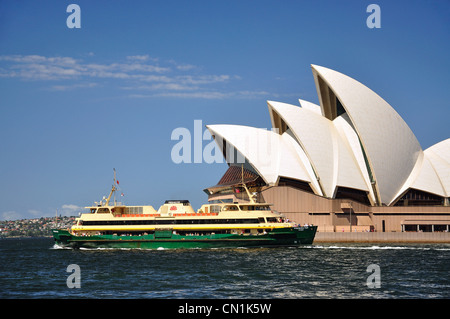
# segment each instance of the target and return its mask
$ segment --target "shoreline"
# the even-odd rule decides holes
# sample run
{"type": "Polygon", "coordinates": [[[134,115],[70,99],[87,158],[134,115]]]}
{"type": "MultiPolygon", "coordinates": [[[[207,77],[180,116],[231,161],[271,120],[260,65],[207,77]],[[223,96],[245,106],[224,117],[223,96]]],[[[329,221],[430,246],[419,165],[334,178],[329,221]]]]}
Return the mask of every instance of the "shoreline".
{"type": "Polygon", "coordinates": [[[336,232],[317,232],[313,243],[442,243],[450,244],[450,233],[442,232],[403,232],[399,233],[393,232],[368,232],[354,233],[344,232],[340,233],[336,232]]]}
{"type": "Polygon", "coordinates": [[[7,239],[37,239],[48,238],[50,239],[54,237],[51,235],[43,235],[41,236],[0,236],[0,240],[7,239]]]}

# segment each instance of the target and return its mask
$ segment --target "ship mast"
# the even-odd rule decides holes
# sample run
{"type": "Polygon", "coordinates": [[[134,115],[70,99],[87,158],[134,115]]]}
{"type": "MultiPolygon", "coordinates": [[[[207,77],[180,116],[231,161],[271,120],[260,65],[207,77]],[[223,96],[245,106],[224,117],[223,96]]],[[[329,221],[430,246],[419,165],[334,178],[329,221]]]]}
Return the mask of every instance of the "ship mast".
{"type": "Polygon", "coordinates": [[[245,189],[248,196],[251,204],[255,204],[256,203],[255,200],[256,195],[252,195],[244,182],[243,171],[243,164],[241,164],[241,174],[242,184],[244,188],[245,189]]]}
{"type": "Polygon", "coordinates": [[[106,198],[105,206],[108,206],[109,204],[109,202],[113,194],[114,194],[114,204],[116,204],[115,193],[116,189],[117,191],[116,185],[115,187],[117,181],[116,178],[116,171],[114,167],[114,176],[112,188],[110,193],[107,199],[106,198]]]}

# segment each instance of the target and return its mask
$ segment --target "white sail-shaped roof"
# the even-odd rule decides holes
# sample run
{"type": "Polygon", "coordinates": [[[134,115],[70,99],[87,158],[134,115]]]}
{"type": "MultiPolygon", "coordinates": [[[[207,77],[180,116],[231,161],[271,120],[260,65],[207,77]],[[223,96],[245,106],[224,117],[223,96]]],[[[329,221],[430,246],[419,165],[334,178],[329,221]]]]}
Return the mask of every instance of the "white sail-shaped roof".
{"type": "MultiPolygon", "coordinates": [[[[307,182],[315,194],[331,198],[335,198],[340,187],[354,189],[366,193],[372,205],[393,205],[411,188],[444,197],[450,197],[450,139],[445,140],[423,151],[411,130],[395,110],[377,94],[359,82],[339,72],[312,64],[313,73],[319,98],[320,106],[301,99],[298,106],[279,102],[267,101],[273,130],[262,129],[235,125],[207,125],[212,135],[227,141],[227,145],[232,145],[264,180],[268,185],[275,185],[284,177],[307,182]]],[[[348,190],[343,189],[340,196],[348,190]]]]}
{"type": "Polygon", "coordinates": [[[421,148],[416,138],[408,126],[393,108],[377,94],[359,82],[339,72],[323,67],[311,65],[315,79],[323,114],[332,120],[336,117],[336,102],[328,98],[333,96],[337,97],[348,115],[359,137],[362,146],[366,154],[369,167],[373,176],[373,181],[382,204],[391,202],[408,178],[417,161],[421,148]]]}
{"type": "Polygon", "coordinates": [[[279,176],[284,176],[310,182],[310,176],[304,165],[292,145],[287,136],[282,136],[270,130],[238,125],[208,125],[207,127],[211,134],[215,136],[216,141],[220,138],[224,139],[243,155],[268,185],[276,184],[279,176]]]}
{"type": "Polygon", "coordinates": [[[319,184],[321,185],[324,196],[333,197],[335,177],[334,174],[337,163],[334,153],[333,140],[331,129],[332,124],[325,118],[317,114],[306,109],[283,103],[269,101],[268,104],[271,109],[279,115],[292,131],[301,146],[307,155],[319,179],[319,184]]]}
{"type": "MultiPolygon", "coordinates": [[[[351,150],[351,154],[352,154],[359,168],[359,171],[363,177],[366,187],[369,191],[369,199],[371,203],[375,203],[376,201],[375,195],[372,187],[371,186],[371,180],[367,168],[365,161],[364,156],[359,139],[355,131],[347,114],[343,114],[334,120],[333,122],[338,132],[341,136],[343,141],[347,143],[347,147],[351,150]]],[[[348,177],[352,180],[352,175],[348,177]]]]}
{"type": "Polygon", "coordinates": [[[446,193],[435,170],[432,165],[429,157],[425,155],[422,162],[421,168],[417,177],[413,183],[408,187],[424,191],[438,195],[446,198],[446,193]]]}
{"type": "Polygon", "coordinates": [[[450,197],[450,139],[447,139],[430,147],[421,153],[415,166],[409,177],[393,201],[394,202],[408,190],[411,189],[415,189],[437,195],[443,197],[450,197]]]}
{"type": "Polygon", "coordinates": [[[450,197],[450,138],[449,138],[434,145],[424,151],[425,155],[430,162],[437,175],[442,186],[445,192],[445,197],[450,197]]]}
{"type": "Polygon", "coordinates": [[[308,157],[302,148],[298,143],[294,135],[289,128],[286,132],[281,135],[285,143],[290,146],[300,160],[305,172],[307,173],[307,180],[303,177],[293,174],[291,167],[285,166],[287,163],[284,161],[280,162],[280,167],[279,172],[280,176],[282,176],[297,179],[303,181],[308,181],[310,184],[310,186],[314,193],[321,196],[324,196],[311,163],[308,158],[308,157]],[[289,169],[289,173],[285,171],[285,167],[289,169]]]}
{"type": "Polygon", "coordinates": [[[351,150],[338,133],[334,126],[333,122],[313,111],[284,103],[269,101],[268,104],[271,111],[277,113],[292,131],[301,146],[307,155],[319,179],[319,183],[325,196],[329,197],[333,197],[337,186],[347,187],[361,190],[368,191],[367,186],[351,152],[351,150]]]}
{"type": "Polygon", "coordinates": [[[300,106],[305,109],[307,109],[316,113],[320,115],[322,115],[321,107],[318,105],[305,100],[299,99],[300,106]]]}

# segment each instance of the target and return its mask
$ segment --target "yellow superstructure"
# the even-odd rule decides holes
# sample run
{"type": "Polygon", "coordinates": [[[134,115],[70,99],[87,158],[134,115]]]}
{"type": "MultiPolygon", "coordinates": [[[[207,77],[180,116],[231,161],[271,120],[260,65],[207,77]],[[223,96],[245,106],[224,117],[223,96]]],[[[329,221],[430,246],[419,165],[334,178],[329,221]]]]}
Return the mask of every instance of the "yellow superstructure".
{"type": "Polygon", "coordinates": [[[115,182],[108,197],[95,205],[86,207],[90,212],[81,215],[71,229],[72,235],[127,234],[125,233],[140,234],[163,230],[175,232],[224,232],[232,234],[244,233],[257,234],[276,228],[294,227],[293,223],[288,222],[285,217],[271,210],[269,204],[256,202],[244,184],[250,200],[248,203],[212,203],[204,204],[196,213],[187,200],[167,200],[157,211],[151,206],[129,206],[118,203],[114,200],[114,205],[109,204],[116,189],[115,182]]]}

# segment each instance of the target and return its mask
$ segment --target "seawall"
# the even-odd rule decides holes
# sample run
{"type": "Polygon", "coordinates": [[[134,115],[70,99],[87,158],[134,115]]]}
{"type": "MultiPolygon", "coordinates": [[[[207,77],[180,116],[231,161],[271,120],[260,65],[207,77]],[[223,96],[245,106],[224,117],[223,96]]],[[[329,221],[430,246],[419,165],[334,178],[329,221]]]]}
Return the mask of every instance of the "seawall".
{"type": "Polygon", "coordinates": [[[366,243],[446,243],[450,244],[450,233],[446,232],[379,232],[362,232],[358,233],[340,232],[317,232],[313,243],[332,243],[336,242],[343,243],[341,242],[366,243]]]}

